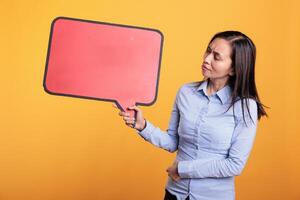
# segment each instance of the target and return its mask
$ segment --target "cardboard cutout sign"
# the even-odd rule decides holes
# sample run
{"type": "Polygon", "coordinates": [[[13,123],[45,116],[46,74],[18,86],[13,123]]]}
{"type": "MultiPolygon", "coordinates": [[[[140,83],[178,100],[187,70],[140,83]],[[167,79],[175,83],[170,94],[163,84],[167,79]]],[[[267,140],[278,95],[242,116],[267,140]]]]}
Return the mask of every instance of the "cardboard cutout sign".
{"type": "Polygon", "coordinates": [[[150,105],[154,103],[156,99],[158,86],[163,40],[163,36],[160,31],[153,29],[130,26],[85,20],[62,17],[58,17],[52,23],[48,51],[44,81],[44,90],[50,94],[92,99],[115,102],[121,110],[125,111],[129,106],[138,105],[150,105]]]}

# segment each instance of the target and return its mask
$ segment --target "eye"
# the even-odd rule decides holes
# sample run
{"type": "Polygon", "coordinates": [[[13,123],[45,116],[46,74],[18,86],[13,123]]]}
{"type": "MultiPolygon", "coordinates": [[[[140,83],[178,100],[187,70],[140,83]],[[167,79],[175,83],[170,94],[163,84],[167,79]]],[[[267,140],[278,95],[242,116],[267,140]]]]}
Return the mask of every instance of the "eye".
{"type": "Polygon", "coordinates": [[[215,55],[214,58],[216,60],[220,60],[220,57],[215,55]]]}

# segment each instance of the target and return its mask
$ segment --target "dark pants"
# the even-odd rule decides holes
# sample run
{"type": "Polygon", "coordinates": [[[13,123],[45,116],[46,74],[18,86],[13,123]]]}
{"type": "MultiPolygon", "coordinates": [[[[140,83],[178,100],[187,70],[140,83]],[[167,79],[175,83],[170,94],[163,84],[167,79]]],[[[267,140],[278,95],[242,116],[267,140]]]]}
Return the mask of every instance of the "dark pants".
{"type": "MultiPolygon", "coordinates": [[[[177,200],[176,196],[175,196],[172,194],[166,189],[165,190],[165,195],[164,200],[177,200]]],[[[188,200],[189,200],[189,196],[185,199],[188,200]]]]}

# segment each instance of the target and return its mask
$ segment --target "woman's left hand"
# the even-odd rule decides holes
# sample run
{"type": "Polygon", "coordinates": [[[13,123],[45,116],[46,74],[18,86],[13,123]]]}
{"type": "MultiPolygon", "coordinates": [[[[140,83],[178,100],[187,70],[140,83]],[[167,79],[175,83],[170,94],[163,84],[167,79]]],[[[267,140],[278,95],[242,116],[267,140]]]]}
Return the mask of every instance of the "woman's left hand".
{"type": "Polygon", "coordinates": [[[172,166],[169,167],[166,171],[168,172],[168,176],[172,178],[173,180],[177,182],[178,181],[180,180],[180,177],[178,173],[178,162],[176,159],[172,166]]]}

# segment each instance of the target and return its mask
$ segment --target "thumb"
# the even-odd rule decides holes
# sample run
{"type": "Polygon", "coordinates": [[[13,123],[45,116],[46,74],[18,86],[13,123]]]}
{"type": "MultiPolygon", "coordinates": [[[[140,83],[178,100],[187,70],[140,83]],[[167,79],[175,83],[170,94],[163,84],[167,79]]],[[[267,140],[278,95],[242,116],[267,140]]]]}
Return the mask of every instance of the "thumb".
{"type": "Polygon", "coordinates": [[[129,107],[128,108],[128,109],[137,111],[141,111],[140,110],[137,106],[131,106],[129,107]]]}
{"type": "Polygon", "coordinates": [[[118,108],[119,109],[117,105],[115,104],[117,103],[113,103],[112,105],[114,108],[118,108]]]}

